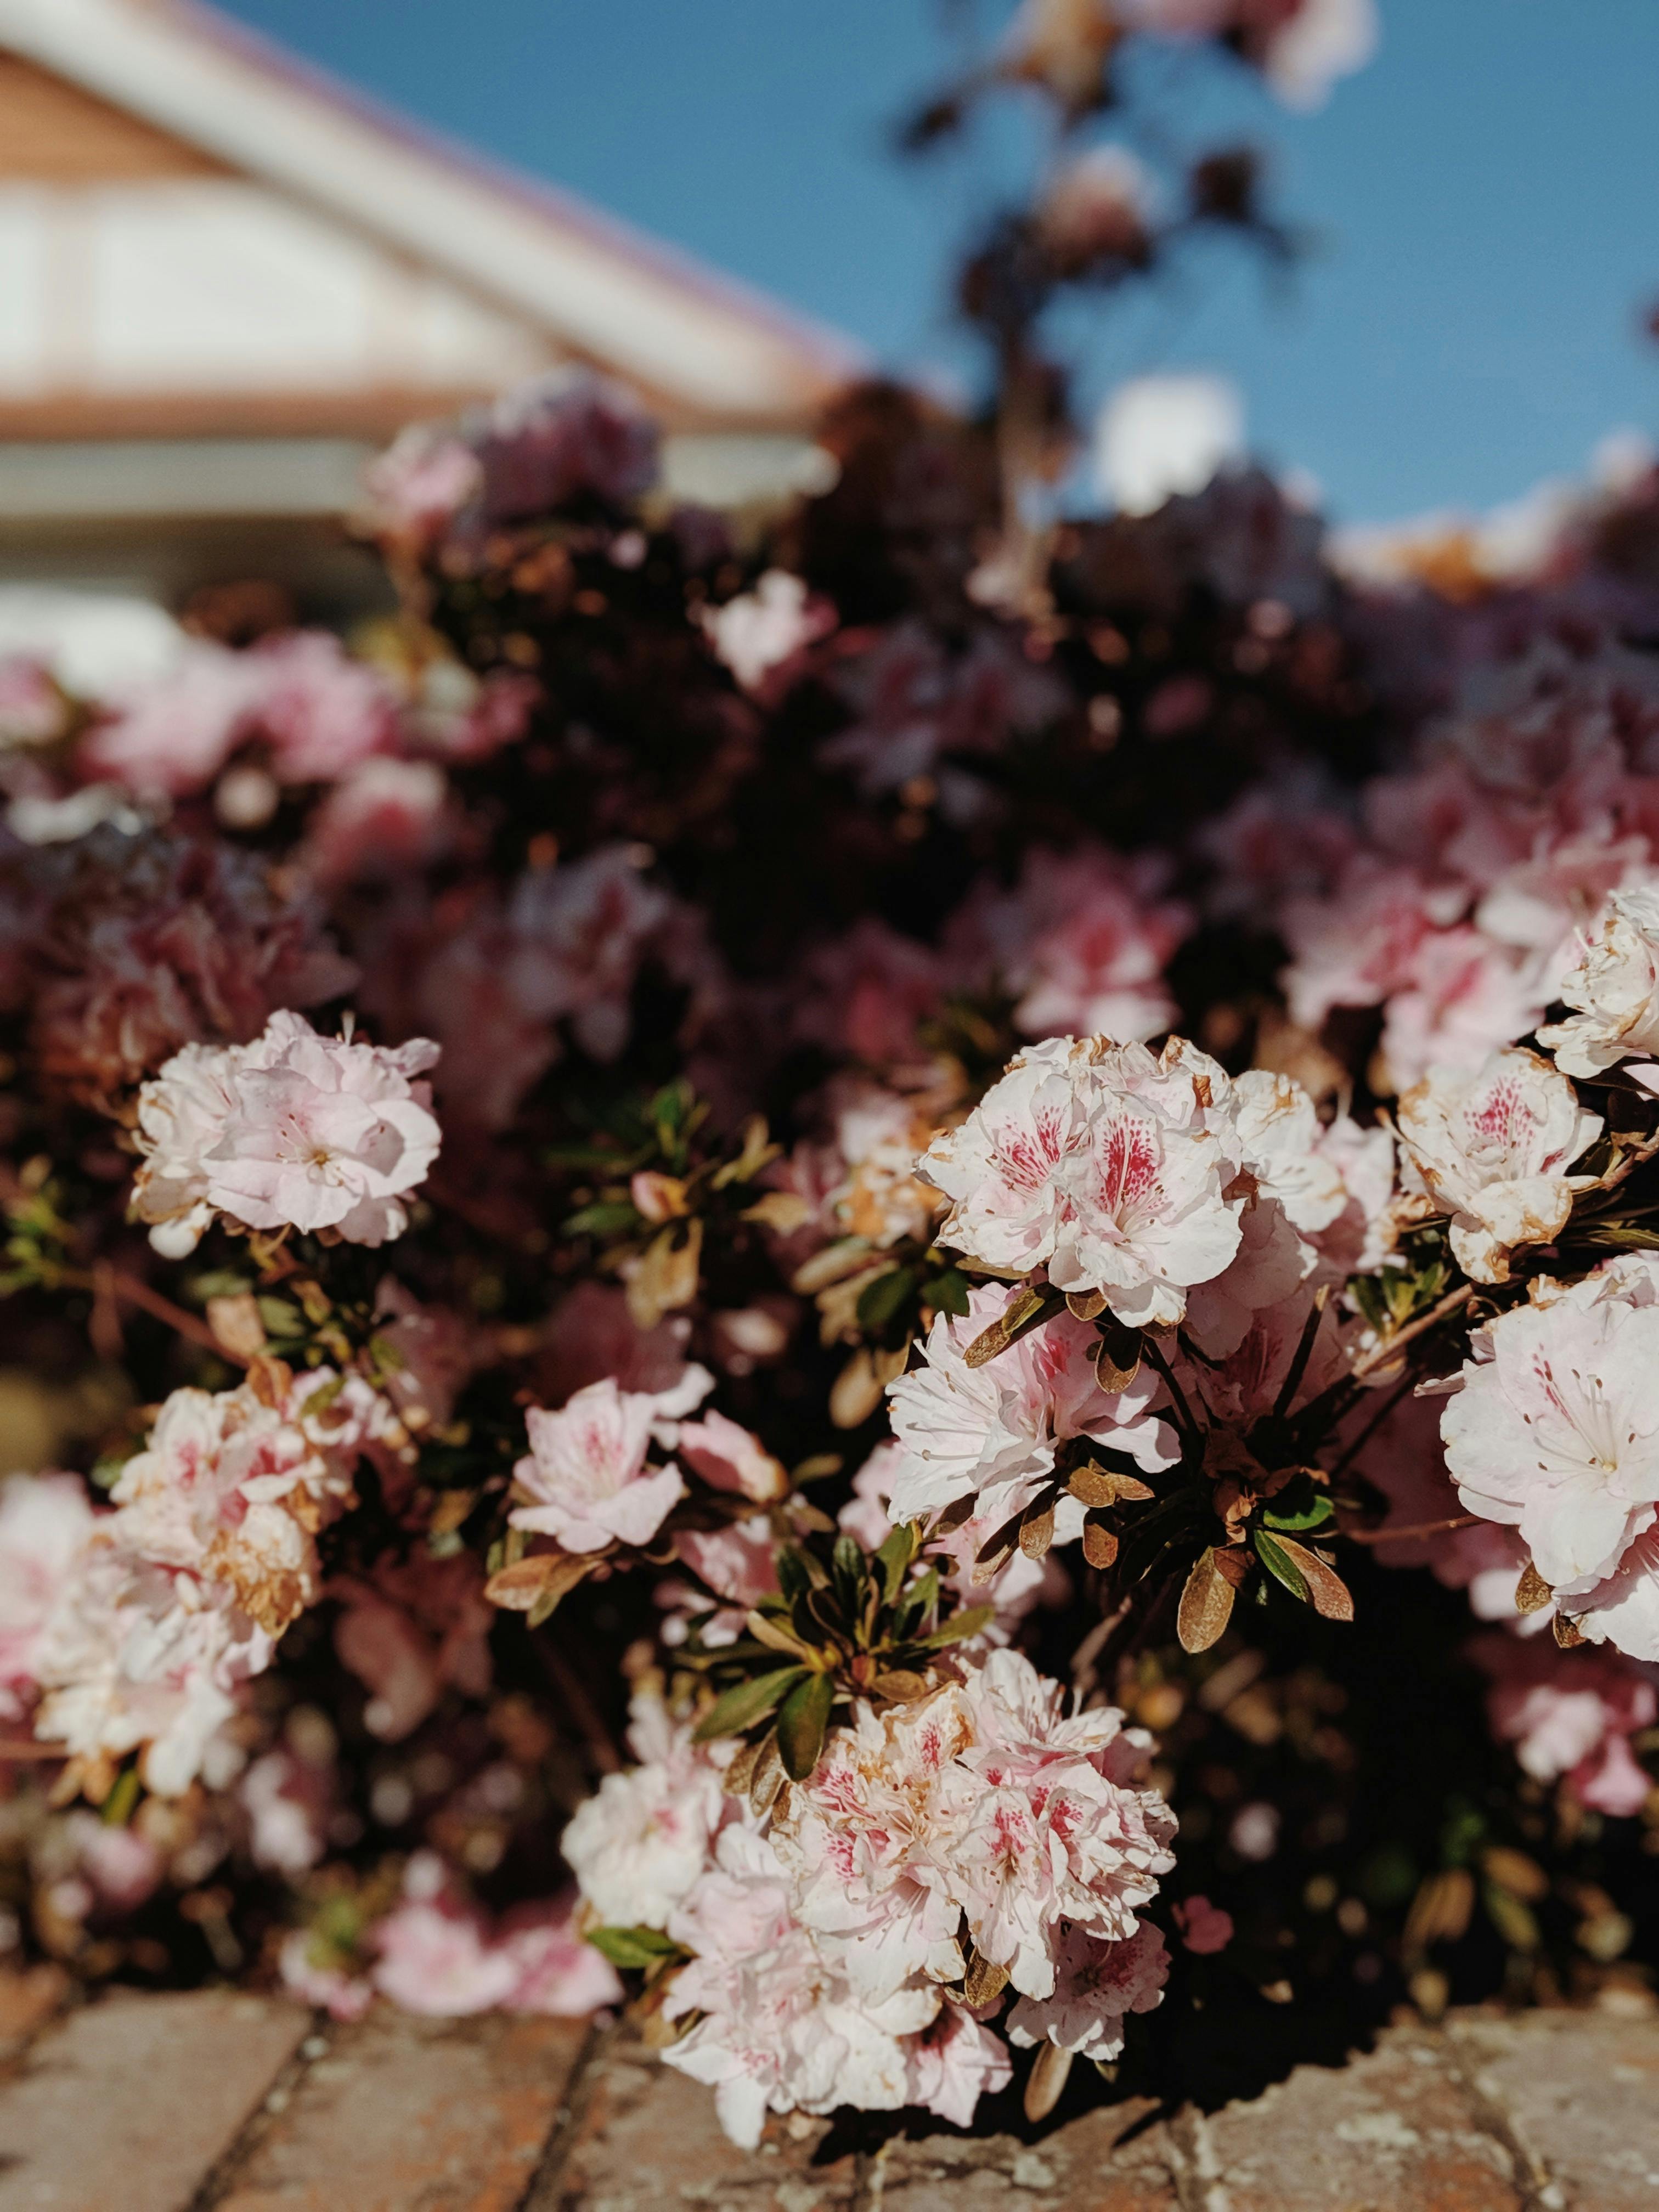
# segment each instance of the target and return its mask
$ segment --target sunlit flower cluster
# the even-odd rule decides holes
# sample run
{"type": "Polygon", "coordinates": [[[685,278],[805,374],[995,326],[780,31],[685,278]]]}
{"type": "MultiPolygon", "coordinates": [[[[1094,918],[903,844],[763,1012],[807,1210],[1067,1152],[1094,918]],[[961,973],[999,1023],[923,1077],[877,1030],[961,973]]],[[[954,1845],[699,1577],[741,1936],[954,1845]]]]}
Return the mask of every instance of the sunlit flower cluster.
{"type": "Polygon", "coordinates": [[[1068,1716],[1062,1692],[1006,1648],[911,1704],[879,1712],[860,1703],[804,1783],[786,1786],[765,1819],[725,1793],[720,1765],[648,1710],[637,1733],[656,1755],[630,1774],[610,1778],[568,1831],[564,1845],[592,1911],[610,1921],[623,1911],[665,1932],[692,1956],[676,1976],[664,2010],[690,2027],[665,2053],[669,2063],[714,2086],[722,2122],[738,2142],[757,2142],[767,2111],[827,2112],[843,2101],[880,2111],[916,2103],[965,2125],[979,2096],[1010,2078],[1007,2049],[990,2024],[1008,1990],[1007,2037],[1106,2060],[1121,2051],[1126,2016],[1158,2003],[1167,1968],[1162,1936],[1139,1916],[1172,1865],[1173,1816],[1145,1778],[1150,1741],[1109,1708],[1068,1716]]]}

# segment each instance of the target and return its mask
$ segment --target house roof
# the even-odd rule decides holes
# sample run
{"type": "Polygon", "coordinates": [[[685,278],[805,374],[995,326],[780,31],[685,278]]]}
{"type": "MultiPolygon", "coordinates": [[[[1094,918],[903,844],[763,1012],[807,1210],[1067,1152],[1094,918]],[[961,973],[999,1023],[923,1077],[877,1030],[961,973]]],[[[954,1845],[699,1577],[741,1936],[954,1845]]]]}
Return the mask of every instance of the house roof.
{"type": "MultiPolygon", "coordinates": [[[[203,172],[244,177],[453,283],[507,318],[532,326],[562,350],[631,380],[657,401],[668,418],[687,426],[803,428],[865,365],[852,343],[651,241],[566,193],[495,167],[380,109],[193,0],[0,0],[0,49],[196,155],[203,172]]],[[[135,136],[130,158],[147,160],[135,136]]]]}

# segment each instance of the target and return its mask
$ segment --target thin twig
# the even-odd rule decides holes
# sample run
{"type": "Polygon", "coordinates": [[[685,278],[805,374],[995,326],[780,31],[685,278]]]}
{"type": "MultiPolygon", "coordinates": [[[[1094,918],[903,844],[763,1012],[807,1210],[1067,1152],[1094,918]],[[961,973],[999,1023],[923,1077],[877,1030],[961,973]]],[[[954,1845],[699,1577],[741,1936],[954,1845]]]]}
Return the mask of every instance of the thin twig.
{"type": "Polygon", "coordinates": [[[1466,1514],[1433,1522],[1410,1525],[1403,1528],[1386,1528],[1370,1531],[1339,1527],[1339,1533],[1348,1540],[1362,1544],[1375,1545],[1389,1541],[1410,1540],[1451,1531],[1476,1524],[1480,1516],[1466,1514]]]}
{"type": "Polygon", "coordinates": [[[1639,1145],[1625,1152],[1603,1175],[1594,1188],[1600,1190],[1611,1190],[1626,1180],[1637,1167],[1659,1153],[1659,1129],[1656,1129],[1639,1145]]]}
{"type": "Polygon", "coordinates": [[[1419,1318],[1377,1345],[1355,1362],[1348,1379],[1357,1379],[1391,1360],[1406,1345],[1418,1339],[1468,1304],[1476,1294],[1477,1285],[1470,1283],[1449,1294],[1419,1318]]]}
{"type": "Polygon", "coordinates": [[[76,1288],[107,1295],[143,1310],[189,1340],[234,1364],[247,1367],[249,1360],[222,1344],[207,1323],[136,1277],[101,1265],[94,1273],[66,1273],[60,1279],[76,1288]]]}
{"type": "Polygon", "coordinates": [[[1171,1365],[1157,1346],[1149,1332],[1143,1334],[1141,1340],[1143,1353],[1163,1379],[1170,1393],[1178,1422],[1185,1431],[1188,1441],[1196,1445],[1201,1444],[1204,1432],[1197,1424],[1171,1365]]]}
{"type": "Polygon", "coordinates": [[[1080,1702],[1096,1683],[1095,1662],[1098,1655],[1130,1611],[1133,1600],[1133,1590],[1113,1612],[1106,1615],[1088,1632],[1073,1656],[1072,1668],[1073,1691],[1080,1702]]]}
{"type": "Polygon", "coordinates": [[[1409,1371],[1399,1382],[1386,1393],[1380,1407],[1342,1453],[1334,1467],[1328,1470],[1328,1480],[1334,1483],[1345,1473],[1414,1385],[1414,1378],[1409,1371]]]}
{"type": "Polygon", "coordinates": [[[544,1634],[532,1638],[541,1662],[564,1699],[597,1766],[605,1774],[622,1772],[625,1763],[599,1710],[586,1688],[556,1644],[544,1634]]]}
{"type": "Polygon", "coordinates": [[[1328,1285],[1321,1286],[1305,1318],[1297,1344],[1274,1404],[1274,1414],[1282,1418],[1288,1413],[1305,1373],[1327,1305],[1328,1285]]]}

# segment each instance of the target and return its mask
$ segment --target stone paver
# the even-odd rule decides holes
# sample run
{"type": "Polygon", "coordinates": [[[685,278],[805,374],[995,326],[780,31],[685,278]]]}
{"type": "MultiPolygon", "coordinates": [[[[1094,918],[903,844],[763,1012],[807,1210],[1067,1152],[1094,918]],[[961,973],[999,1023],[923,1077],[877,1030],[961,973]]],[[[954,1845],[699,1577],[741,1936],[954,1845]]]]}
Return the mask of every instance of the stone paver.
{"type": "Polygon", "coordinates": [[[73,1990],[70,1978],[60,1966],[44,1962],[27,1970],[0,1972],[0,2064],[9,2064],[21,2056],[33,2039],[67,2003],[73,1990]]]}
{"type": "Polygon", "coordinates": [[[848,2212],[854,2199],[858,2160],[851,2149],[816,2164],[835,2143],[828,2122],[775,2122],[757,2153],[744,2153],[727,2142],[715,2118],[713,2094],[630,2043],[605,2051],[597,2061],[587,2081],[580,2127],[562,2168],[538,2189],[526,2212],[574,2212],[578,2206],[604,2212],[671,2212],[671,2208],[698,2206],[707,2212],[848,2212]]]}
{"type": "Polygon", "coordinates": [[[319,2035],[302,2077],[211,2203],[215,2212],[513,2212],[526,2197],[586,2033],[580,2022],[495,2015],[468,2021],[424,2021],[380,2008],[359,2025],[319,2035]]]}
{"type": "Polygon", "coordinates": [[[927,2119],[774,2120],[757,2152],[738,2151],[720,2132],[712,2096],[630,2039],[547,2019],[418,2021],[381,2008],[349,2027],[326,2024],[279,2002],[220,1992],[158,1996],[112,1992],[47,2025],[64,1984],[48,1976],[0,2001],[0,2057],[10,2028],[13,2071],[0,2085],[0,2212],[1659,2212],[1659,2019],[1600,2012],[1457,2016],[1442,2030],[1402,2026],[1340,2067],[1303,2066],[1261,2095],[1204,2114],[1126,2098],[1042,2130],[969,2136],[927,2119]]]}
{"type": "Polygon", "coordinates": [[[1659,2207],[1659,2025],[1650,2020],[1543,2011],[1510,2018],[1471,2018],[1454,2022],[1449,2034],[1475,2094],[1502,2115],[1517,2149],[1522,2175],[1533,2184],[1544,2212],[1651,2212],[1659,2207]]]}
{"type": "Polygon", "coordinates": [[[32,2046],[16,2077],[0,2094],[0,2212],[182,2212],[204,2175],[226,2151],[309,2028],[309,2015],[297,2008],[223,1991],[148,1996],[119,1992],[74,2013],[32,2046]]]}
{"type": "Polygon", "coordinates": [[[1178,2156],[1166,2128],[1144,2125],[1156,2109],[1142,2100],[1085,2114],[1035,2143],[1001,2135],[987,2140],[940,2134],[896,2144],[887,2160],[881,2202],[884,2212],[1176,2212],[1178,2156]]]}
{"type": "Polygon", "coordinates": [[[1476,2114],[1440,2038],[1407,2029],[1389,2033],[1372,2054],[1354,2057],[1339,2069],[1304,2066],[1250,2102],[1234,2104],[1207,2118],[1187,2114],[1175,2131],[1188,2158],[1189,2197],[1224,2199],[1226,2212],[1523,2212],[1511,2150],[1476,2114]]]}

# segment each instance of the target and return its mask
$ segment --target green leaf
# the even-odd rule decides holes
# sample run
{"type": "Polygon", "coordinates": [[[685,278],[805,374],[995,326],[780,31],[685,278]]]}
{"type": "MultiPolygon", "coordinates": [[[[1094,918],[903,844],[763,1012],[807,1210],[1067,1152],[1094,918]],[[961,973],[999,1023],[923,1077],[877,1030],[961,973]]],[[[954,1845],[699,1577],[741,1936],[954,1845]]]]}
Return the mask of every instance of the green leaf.
{"type": "Polygon", "coordinates": [[[773,1711],[790,1690],[800,1681],[805,1669],[793,1665],[741,1682],[723,1693],[696,1728],[693,1740],[701,1743],[741,1732],[773,1711]]]}
{"type": "Polygon", "coordinates": [[[666,1958],[678,1955],[681,1948],[662,1933],[646,1927],[603,1926],[587,1930],[585,1939],[614,1966],[623,1970],[643,1970],[666,1958]]]}
{"type": "Polygon", "coordinates": [[[1513,1950],[1528,1954],[1537,1951],[1542,1941],[1537,1920],[1528,1906],[1514,1894],[1494,1881],[1482,1882],[1481,1897],[1488,1917],[1504,1942],[1513,1950]]]}
{"type": "Polygon", "coordinates": [[[775,1562],[775,1571],[780,1591],[783,1598],[791,1603],[805,1595],[811,1586],[811,1578],[801,1553],[793,1547],[786,1546],[779,1550],[775,1562]]]}
{"type": "Polygon", "coordinates": [[[292,1340],[307,1335],[308,1326],[303,1316],[286,1299],[262,1295],[256,1301],[260,1322],[269,1337],[277,1340],[292,1340]]]}
{"type": "Polygon", "coordinates": [[[866,1583],[866,1560],[861,1547],[850,1535],[842,1534],[836,1541],[832,1556],[832,1569],[835,1593],[849,1622],[860,1608],[866,1583]]]}
{"type": "Polygon", "coordinates": [[[633,1163],[635,1156],[620,1154],[615,1146],[572,1145],[549,1147],[542,1154],[543,1164],[550,1170],[605,1171],[621,1172],[633,1163]]]}
{"type": "Polygon", "coordinates": [[[956,1267],[947,1267],[938,1273],[925,1285],[925,1294],[933,1309],[955,1317],[964,1317],[969,1313],[969,1286],[967,1278],[956,1267]]]}
{"type": "Polygon", "coordinates": [[[883,1602],[890,1606],[896,1598],[906,1571],[915,1552],[917,1540],[915,1524],[903,1524],[893,1529],[874,1556],[880,1567],[883,1602]]]}
{"type": "Polygon", "coordinates": [[[939,1578],[936,1569],[929,1566],[912,1584],[899,1611],[896,1629],[900,1637],[908,1637],[914,1624],[924,1619],[937,1601],[939,1587],[939,1578]]]}
{"type": "Polygon", "coordinates": [[[793,1781],[804,1781],[811,1775],[818,1762],[835,1698],[835,1681],[828,1672],[812,1674],[792,1689],[779,1712],[776,1734],[785,1770],[793,1781]]]}
{"type": "Polygon", "coordinates": [[[954,1614],[922,1637],[911,1639],[921,1650],[938,1650],[975,1635],[994,1617],[996,1607],[988,1604],[963,1610],[954,1614]]]}
{"type": "Polygon", "coordinates": [[[1333,1516],[1334,1509],[1328,1494],[1318,1487],[1307,1475],[1300,1475],[1286,1485],[1264,1509],[1261,1520],[1270,1528],[1293,1533],[1305,1532],[1324,1526],[1333,1516]]]}
{"type": "Polygon", "coordinates": [[[1253,1532],[1253,1542],[1258,1556],[1268,1571],[1292,1595],[1304,1603],[1311,1602],[1310,1594],[1307,1583],[1291,1558],[1266,1529],[1258,1528],[1253,1532]]]}
{"type": "Polygon", "coordinates": [[[141,1792],[141,1783],[138,1770],[135,1765],[125,1768],[118,1777],[100,1808],[100,1818],[106,1826],[125,1826],[137,1804],[141,1792]]]}
{"type": "Polygon", "coordinates": [[[872,1334],[883,1330],[901,1310],[914,1291],[915,1279],[915,1269],[902,1266],[893,1267],[870,1282],[860,1293],[856,1305],[856,1317],[860,1329],[872,1334]]]}
{"type": "Polygon", "coordinates": [[[590,1235],[603,1237],[622,1231],[641,1227],[643,1219],[630,1200],[599,1201],[580,1209],[567,1218],[562,1227],[562,1235],[571,1237],[590,1235]]]}

